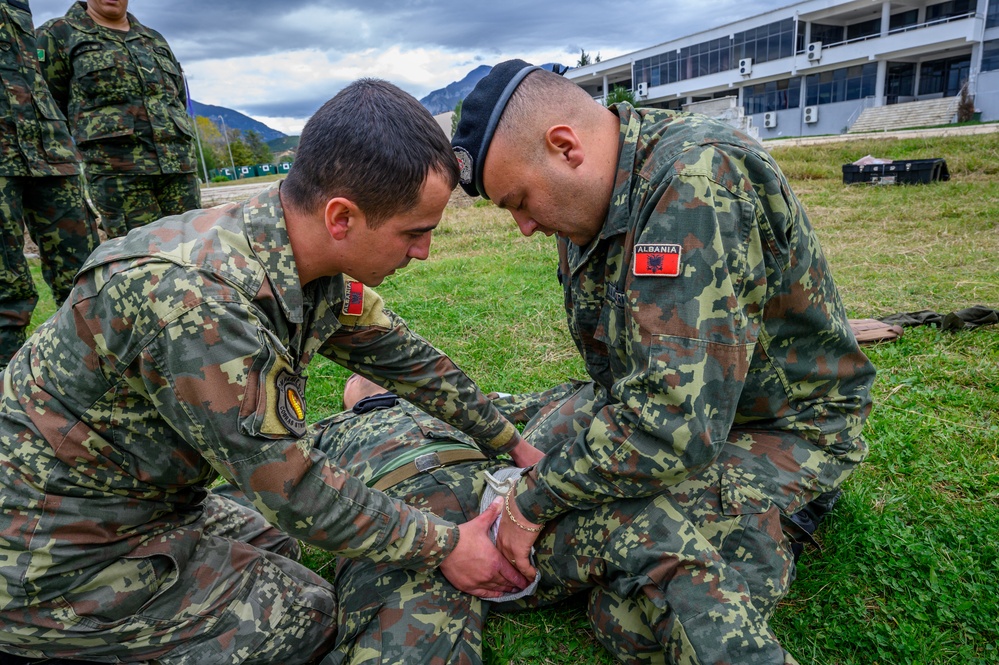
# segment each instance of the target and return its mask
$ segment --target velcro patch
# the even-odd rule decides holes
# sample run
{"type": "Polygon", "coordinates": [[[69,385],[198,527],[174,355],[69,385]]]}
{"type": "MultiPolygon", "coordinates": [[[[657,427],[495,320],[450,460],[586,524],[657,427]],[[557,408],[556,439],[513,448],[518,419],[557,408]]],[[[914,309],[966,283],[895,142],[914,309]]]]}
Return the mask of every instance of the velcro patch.
{"type": "Polygon", "coordinates": [[[633,275],[638,276],[667,277],[678,277],[681,272],[681,262],[682,246],[677,244],[637,244],[634,249],[633,275]]]}
{"type": "Polygon", "coordinates": [[[305,421],[306,410],[305,391],[306,378],[299,374],[294,374],[283,369],[276,379],[277,397],[277,414],[280,421],[294,436],[299,437],[303,436],[306,430],[305,421]]]}
{"type": "Polygon", "coordinates": [[[344,315],[359,316],[363,313],[364,307],[363,299],[364,287],[362,283],[355,281],[347,281],[345,285],[345,291],[342,311],[344,315]]]}

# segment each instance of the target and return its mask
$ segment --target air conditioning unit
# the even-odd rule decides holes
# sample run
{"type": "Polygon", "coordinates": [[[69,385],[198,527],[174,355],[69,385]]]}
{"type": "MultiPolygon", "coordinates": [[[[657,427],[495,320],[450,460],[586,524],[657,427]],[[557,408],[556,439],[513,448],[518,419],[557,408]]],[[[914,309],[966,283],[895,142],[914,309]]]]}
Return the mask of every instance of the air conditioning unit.
{"type": "Polygon", "coordinates": [[[810,124],[818,122],[818,106],[812,105],[814,106],[806,106],[804,109],[804,122],[810,124]]]}
{"type": "Polygon", "coordinates": [[[739,73],[744,76],[750,75],[752,71],[752,58],[744,58],[739,60],[739,73]]]}
{"type": "Polygon", "coordinates": [[[648,93],[648,82],[639,82],[636,91],[639,97],[643,98],[647,97],[648,93]]]}
{"type": "Polygon", "coordinates": [[[818,61],[821,59],[822,45],[822,41],[817,41],[808,44],[806,52],[808,61],[818,61]]]}
{"type": "Polygon", "coordinates": [[[764,127],[769,128],[773,128],[777,126],[777,112],[766,112],[764,115],[764,127]]]}

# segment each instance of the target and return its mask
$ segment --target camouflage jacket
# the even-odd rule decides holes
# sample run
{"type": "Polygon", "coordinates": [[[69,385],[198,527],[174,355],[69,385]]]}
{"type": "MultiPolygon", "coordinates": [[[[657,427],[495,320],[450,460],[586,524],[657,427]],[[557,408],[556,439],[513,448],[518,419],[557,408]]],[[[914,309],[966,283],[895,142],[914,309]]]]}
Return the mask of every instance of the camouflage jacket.
{"type": "Polygon", "coordinates": [[[0,73],[4,90],[0,97],[0,176],[35,176],[74,175],[80,173],[80,158],[69,132],[66,121],[58,109],[40,72],[33,25],[28,3],[15,0],[0,0],[0,73]]]}
{"type": "Polygon", "coordinates": [[[5,372],[0,417],[0,608],[51,600],[119,557],[163,552],[182,562],[198,542],[197,534],[186,531],[208,486],[219,474],[242,489],[268,520],[291,535],[328,550],[413,567],[435,567],[456,545],[457,527],[376,492],[331,463],[316,445],[323,431],[305,423],[303,370],[317,352],[365,375],[467,433],[490,455],[512,446],[516,430],[451,360],[414,333],[370,290],[339,275],[300,286],[276,185],[250,201],[170,217],[104,244],[88,259],[67,302],[24,344],[5,372]]]}
{"type": "Polygon", "coordinates": [[[195,172],[196,164],[193,124],[186,110],[187,96],[181,67],[161,34],[144,26],[129,13],[130,30],[126,33],[100,26],[86,13],[85,2],[76,2],[65,16],[47,21],[37,32],[39,50],[44,56],[42,71],[59,106],[68,121],[90,173],[140,173],[148,175],[195,172]]]}
{"type": "Polygon", "coordinates": [[[517,503],[527,517],[542,522],[572,507],[586,507],[616,498],[646,495],[681,481],[713,461],[733,429],[799,436],[835,455],[861,460],[867,452],[860,432],[869,409],[874,369],[856,342],[817,239],[802,208],[776,164],[757,142],[708,117],[617,105],[621,128],[618,173],[609,211],[599,235],[585,248],[559,239],[560,275],[571,334],[606,405],[573,445],[545,458],[536,468],[537,486],[521,481],[517,503]]]}

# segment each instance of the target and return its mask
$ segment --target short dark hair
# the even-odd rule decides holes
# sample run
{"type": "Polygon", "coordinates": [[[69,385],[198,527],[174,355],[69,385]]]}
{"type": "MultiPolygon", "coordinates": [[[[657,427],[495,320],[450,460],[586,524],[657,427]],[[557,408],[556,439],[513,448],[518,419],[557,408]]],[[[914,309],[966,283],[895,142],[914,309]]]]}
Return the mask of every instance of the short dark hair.
{"type": "Polygon", "coordinates": [[[372,227],[417,204],[424,184],[431,170],[443,176],[453,190],[458,181],[459,166],[444,131],[427,110],[413,97],[396,86],[383,80],[364,78],[353,82],[328,101],[309,119],[302,132],[294,163],[281,188],[282,193],[295,208],[314,212],[331,198],[342,196],[357,204],[372,227]]]}

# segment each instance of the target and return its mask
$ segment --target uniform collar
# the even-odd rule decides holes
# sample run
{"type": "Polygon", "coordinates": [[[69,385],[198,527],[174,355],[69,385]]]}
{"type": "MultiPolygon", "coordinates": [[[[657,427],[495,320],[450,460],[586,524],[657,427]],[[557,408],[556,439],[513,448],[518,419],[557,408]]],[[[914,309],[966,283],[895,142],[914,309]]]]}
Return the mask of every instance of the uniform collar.
{"type": "Polygon", "coordinates": [[[634,176],[637,147],[641,131],[642,117],[629,103],[621,102],[609,108],[618,116],[620,123],[619,146],[619,157],[616,176],[616,181],[607,215],[599,238],[607,238],[625,232],[630,225],[632,180],[634,176]]]}
{"type": "MultiPolygon", "coordinates": [[[[251,249],[262,265],[277,300],[289,321],[300,324],[304,321],[305,292],[300,282],[279,194],[280,182],[251,198],[242,205],[246,236],[251,249]]],[[[319,278],[315,283],[320,293],[325,291],[328,299],[334,292],[332,278],[319,278]]]]}
{"type": "MultiPolygon", "coordinates": [[[[71,19],[78,30],[91,34],[95,34],[101,31],[104,27],[95,22],[91,16],[87,13],[85,0],[79,0],[73,4],[67,12],[66,18],[71,19]]],[[[140,35],[149,37],[152,36],[147,28],[136,20],[130,12],[126,12],[130,27],[128,33],[124,33],[108,28],[113,32],[124,35],[127,34],[129,38],[140,35]]]]}
{"type": "Polygon", "coordinates": [[[609,108],[618,116],[620,124],[619,145],[619,157],[616,174],[616,180],[604,222],[598,235],[586,247],[579,247],[566,238],[560,238],[559,242],[565,245],[570,269],[573,273],[588,260],[590,255],[602,241],[627,231],[630,221],[632,179],[634,175],[634,164],[641,127],[641,117],[631,105],[626,103],[620,103],[609,108]]]}

